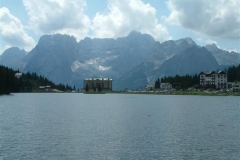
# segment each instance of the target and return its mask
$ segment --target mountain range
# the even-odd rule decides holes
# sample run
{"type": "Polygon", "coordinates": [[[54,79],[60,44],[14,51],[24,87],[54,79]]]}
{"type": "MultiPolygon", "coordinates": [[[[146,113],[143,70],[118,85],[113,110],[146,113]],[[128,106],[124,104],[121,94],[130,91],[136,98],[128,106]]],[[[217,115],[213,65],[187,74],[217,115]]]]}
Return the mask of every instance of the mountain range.
{"type": "Polygon", "coordinates": [[[147,34],[142,34],[136,31],[132,31],[128,36],[115,39],[107,38],[108,39],[86,38],[77,42],[73,36],[56,34],[54,35],[45,35],[40,38],[38,43],[29,53],[16,47],[8,48],[0,57],[0,64],[14,69],[18,69],[23,72],[35,72],[46,77],[56,83],[60,83],[74,85],[78,88],[83,88],[83,79],[95,77],[107,77],[113,79],[113,89],[118,90],[127,89],[142,89],[145,85],[154,83],[156,79],[165,76],[169,76],[191,74],[197,74],[203,71],[208,71],[221,69],[228,66],[240,64],[240,54],[235,52],[230,52],[220,49],[214,44],[203,47],[199,46],[190,38],[184,38],[176,41],[172,40],[166,41],[162,43],[154,40],[154,38],[147,34]]]}

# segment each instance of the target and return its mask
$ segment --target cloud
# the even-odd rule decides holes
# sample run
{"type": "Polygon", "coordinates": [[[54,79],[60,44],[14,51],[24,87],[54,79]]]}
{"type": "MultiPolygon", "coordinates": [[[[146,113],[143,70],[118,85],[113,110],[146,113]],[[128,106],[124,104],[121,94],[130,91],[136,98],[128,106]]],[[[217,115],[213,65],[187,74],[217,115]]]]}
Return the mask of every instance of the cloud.
{"type": "Polygon", "coordinates": [[[6,48],[7,45],[8,46],[15,46],[28,51],[34,47],[35,43],[32,37],[28,36],[29,35],[25,32],[24,27],[21,22],[20,20],[13,16],[7,8],[3,7],[4,8],[0,8],[0,36],[3,41],[6,45],[6,46],[2,46],[3,44],[1,43],[1,48],[6,48]]]}
{"type": "Polygon", "coordinates": [[[95,37],[102,38],[113,38],[122,37],[127,35],[133,30],[139,31],[145,33],[152,35],[156,40],[163,41],[171,39],[168,32],[167,28],[166,28],[159,23],[156,17],[156,9],[149,4],[144,3],[140,0],[130,0],[132,1],[126,0],[108,0],[108,10],[103,12],[98,12],[93,19],[92,30],[95,37]]]}
{"type": "Polygon", "coordinates": [[[28,13],[29,19],[29,26],[32,30],[36,31],[41,34],[54,34],[56,33],[72,35],[76,37],[79,40],[83,38],[88,34],[91,23],[91,21],[88,16],[84,14],[84,9],[86,6],[86,0],[40,0],[42,1],[36,0],[23,0],[23,3],[28,13]]]}
{"type": "Polygon", "coordinates": [[[168,32],[167,28],[161,25],[156,17],[156,9],[149,4],[145,4],[140,0],[113,0],[115,1],[109,0],[108,3],[108,10],[96,13],[95,17],[91,19],[84,13],[84,9],[87,9],[87,0],[40,0],[23,0],[23,3],[27,11],[29,18],[29,28],[35,31],[40,35],[45,34],[54,34],[56,33],[72,35],[77,38],[77,40],[83,39],[87,36],[99,38],[113,38],[122,37],[127,35],[133,30],[135,30],[152,35],[156,40],[163,41],[171,39],[168,32]]]}
{"type": "Polygon", "coordinates": [[[233,52],[238,53],[240,52],[236,49],[230,49],[224,48],[224,50],[228,51],[229,53],[233,52]]]}
{"type": "Polygon", "coordinates": [[[210,40],[212,39],[208,39],[207,41],[206,39],[206,44],[215,44],[219,49],[220,47],[217,42],[218,41],[210,40]]]}
{"type": "Polygon", "coordinates": [[[91,69],[96,70],[103,71],[107,71],[112,68],[110,67],[112,66],[103,66],[98,63],[98,60],[100,60],[100,58],[94,58],[96,59],[91,59],[87,60],[83,63],[82,63],[78,61],[77,60],[73,62],[71,68],[72,72],[76,72],[75,71],[80,69],[87,70],[93,70],[91,69]]]}
{"type": "Polygon", "coordinates": [[[196,0],[192,1],[186,0],[169,0],[167,3],[168,8],[170,9],[171,13],[168,17],[164,17],[166,21],[172,24],[177,24],[182,26],[185,28],[204,34],[208,36],[218,37],[228,39],[240,39],[240,1],[238,0],[220,0],[216,1],[202,0],[196,0]]]}

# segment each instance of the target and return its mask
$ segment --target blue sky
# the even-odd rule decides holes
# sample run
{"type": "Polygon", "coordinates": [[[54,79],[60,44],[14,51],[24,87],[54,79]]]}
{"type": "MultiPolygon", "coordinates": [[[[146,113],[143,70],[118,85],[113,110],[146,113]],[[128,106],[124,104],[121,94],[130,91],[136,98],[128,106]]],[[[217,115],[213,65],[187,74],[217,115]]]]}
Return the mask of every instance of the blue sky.
{"type": "Polygon", "coordinates": [[[176,40],[181,38],[190,37],[198,44],[202,46],[208,44],[216,44],[219,48],[227,50],[240,52],[240,0],[217,0],[213,1],[205,0],[115,0],[26,0],[0,0],[0,55],[6,49],[13,46],[29,51],[37,44],[39,39],[42,35],[59,33],[62,34],[68,34],[74,36],[78,41],[86,37],[97,38],[116,38],[126,36],[133,30],[135,30],[152,35],[158,41],[163,42],[171,39],[176,40]]]}

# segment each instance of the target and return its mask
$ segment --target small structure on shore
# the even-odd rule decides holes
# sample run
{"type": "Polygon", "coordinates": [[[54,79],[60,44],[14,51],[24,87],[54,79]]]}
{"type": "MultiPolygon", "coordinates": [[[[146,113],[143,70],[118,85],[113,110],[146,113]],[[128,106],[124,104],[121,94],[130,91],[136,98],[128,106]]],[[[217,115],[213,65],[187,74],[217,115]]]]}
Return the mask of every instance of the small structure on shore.
{"type": "Polygon", "coordinates": [[[150,91],[154,90],[155,88],[156,87],[152,84],[149,84],[145,86],[145,90],[150,91]]]}
{"type": "Polygon", "coordinates": [[[52,87],[49,85],[47,86],[39,86],[39,91],[52,91],[52,87]]]}
{"type": "Polygon", "coordinates": [[[234,92],[240,92],[240,82],[238,83],[236,83],[232,85],[232,88],[234,92]]]}
{"type": "Polygon", "coordinates": [[[155,88],[155,85],[151,84],[149,84],[145,86],[145,90],[150,91],[154,90],[157,89],[155,90],[166,91],[171,91],[172,89],[172,85],[169,83],[160,83],[159,86],[159,88],[155,88]]]}
{"type": "Polygon", "coordinates": [[[18,72],[20,73],[15,73],[15,77],[19,79],[21,76],[22,78],[22,73],[18,72]]]}

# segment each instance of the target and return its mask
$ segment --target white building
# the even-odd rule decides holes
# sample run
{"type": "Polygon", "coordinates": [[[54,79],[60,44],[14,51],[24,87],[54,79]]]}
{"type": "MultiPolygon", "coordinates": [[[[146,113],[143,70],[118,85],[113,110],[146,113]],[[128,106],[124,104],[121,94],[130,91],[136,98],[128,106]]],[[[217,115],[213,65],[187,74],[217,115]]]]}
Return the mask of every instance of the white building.
{"type": "Polygon", "coordinates": [[[234,92],[240,92],[240,83],[236,83],[232,85],[232,88],[234,92]]]}
{"type": "Polygon", "coordinates": [[[168,91],[172,90],[172,85],[169,83],[160,83],[160,90],[167,90],[168,91]]]}
{"type": "Polygon", "coordinates": [[[200,85],[205,85],[203,86],[210,85],[215,85],[217,89],[226,89],[228,87],[227,83],[228,85],[227,77],[227,73],[223,71],[218,71],[220,72],[211,71],[213,72],[207,73],[201,72],[200,75],[200,85]]]}
{"type": "Polygon", "coordinates": [[[22,75],[22,73],[15,73],[15,77],[17,77],[19,79],[22,75]]]}
{"type": "Polygon", "coordinates": [[[154,90],[155,88],[156,87],[152,84],[149,84],[145,86],[145,89],[148,91],[154,90]]]}

